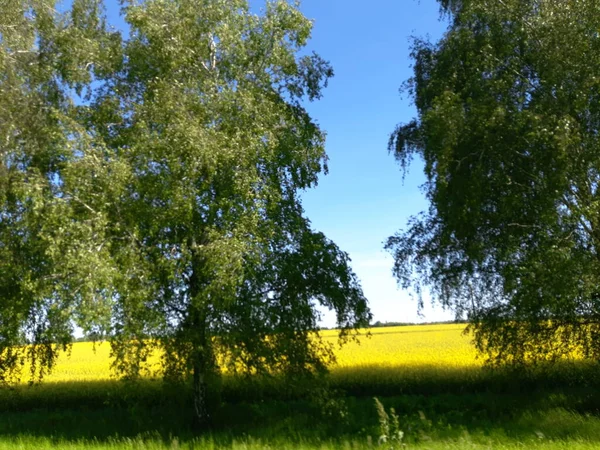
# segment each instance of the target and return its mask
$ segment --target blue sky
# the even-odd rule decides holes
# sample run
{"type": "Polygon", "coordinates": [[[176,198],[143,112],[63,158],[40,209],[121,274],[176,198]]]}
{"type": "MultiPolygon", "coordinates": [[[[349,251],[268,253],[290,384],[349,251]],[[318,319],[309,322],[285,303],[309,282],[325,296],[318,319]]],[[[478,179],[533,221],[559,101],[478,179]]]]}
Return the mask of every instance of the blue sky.
{"type": "MultiPolygon", "coordinates": [[[[328,175],[321,178],[318,187],[304,194],[304,207],[315,228],[323,232],[351,255],[353,268],[361,280],[376,321],[429,321],[453,319],[452,313],[426,305],[423,318],[418,316],[416,303],[406,292],[399,289],[391,273],[392,259],[383,249],[385,239],[406,225],[408,217],[428,208],[427,202],[419,187],[424,181],[422,166],[417,160],[403,183],[399,167],[387,152],[388,136],[398,123],[408,121],[416,114],[409,96],[398,93],[402,82],[411,76],[410,36],[418,36],[438,40],[447,26],[440,20],[439,6],[435,0],[374,0],[368,3],[356,0],[303,0],[302,9],[306,16],[314,20],[313,38],[309,46],[332,63],[335,74],[321,100],[309,105],[309,111],[327,133],[327,152],[330,158],[328,175]]],[[[334,318],[328,316],[324,323],[331,325],[334,318]]]]}
{"type": "MultiPolygon", "coordinates": [[[[404,182],[398,166],[387,152],[388,136],[398,123],[408,121],[416,114],[409,96],[398,93],[402,82],[411,76],[410,36],[418,36],[438,40],[447,26],[441,19],[436,0],[374,0],[368,3],[357,0],[302,0],[301,11],[314,21],[313,37],[307,50],[313,50],[332,63],[335,74],[321,100],[307,105],[311,114],[327,133],[327,152],[329,156],[329,175],[322,177],[317,187],[303,194],[304,208],[315,229],[322,231],[351,256],[353,269],[359,277],[374,314],[374,321],[432,321],[453,319],[453,314],[427,304],[423,316],[418,316],[416,303],[406,291],[399,290],[391,273],[392,258],[382,249],[386,238],[405,226],[409,217],[427,208],[427,202],[418,187],[424,182],[421,164],[416,160],[404,182]]],[[[122,28],[124,23],[118,16],[117,0],[106,0],[110,22],[122,28]]],[[[325,315],[324,326],[334,326],[333,315],[325,315]]]]}

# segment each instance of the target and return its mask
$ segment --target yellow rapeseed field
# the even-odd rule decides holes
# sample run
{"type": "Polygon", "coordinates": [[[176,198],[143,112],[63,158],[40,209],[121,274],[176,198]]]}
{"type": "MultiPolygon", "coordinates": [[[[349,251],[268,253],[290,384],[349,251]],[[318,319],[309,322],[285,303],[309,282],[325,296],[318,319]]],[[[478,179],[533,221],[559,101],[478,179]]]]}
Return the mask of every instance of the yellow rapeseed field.
{"type": "MultiPolygon", "coordinates": [[[[336,352],[338,363],[332,370],[334,376],[345,376],[349,371],[367,373],[371,370],[402,372],[406,371],[412,373],[421,368],[428,370],[471,369],[481,365],[481,361],[476,359],[475,351],[470,342],[470,337],[463,334],[464,325],[425,325],[375,328],[370,330],[370,337],[362,335],[357,342],[351,342],[341,348],[336,345],[336,352]]],[[[77,343],[73,345],[71,353],[62,355],[52,373],[44,379],[49,382],[107,380],[115,377],[110,371],[110,346],[107,342],[98,344],[86,343],[77,343]]],[[[332,330],[323,332],[324,338],[333,343],[337,342],[336,332],[332,330]]]]}
{"type": "MultiPolygon", "coordinates": [[[[471,342],[471,338],[463,333],[466,325],[458,324],[448,324],[446,325],[424,325],[376,328],[370,330],[371,337],[361,337],[358,343],[350,343],[336,351],[338,366],[346,368],[369,365],[380,365],[397,367],[433,365],[448,367],[469,367],[481,364],[476,358],[476,354],[471,342]]],[[[326,331],[324,336],[335,342],[335,331],[326,331]]]]}

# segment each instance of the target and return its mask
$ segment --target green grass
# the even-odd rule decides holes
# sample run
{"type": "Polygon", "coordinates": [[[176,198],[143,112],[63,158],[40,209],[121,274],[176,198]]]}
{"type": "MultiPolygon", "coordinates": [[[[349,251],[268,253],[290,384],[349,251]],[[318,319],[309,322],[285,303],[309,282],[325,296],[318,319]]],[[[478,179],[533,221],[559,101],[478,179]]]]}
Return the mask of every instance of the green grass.
{"type": "MultiPolygon", "coordinates": [[[[142,438],[135,438],[115,439],[107,442],[89,441],[68,441],[45,438],[19,437],[11,441],[0,441],[0,450],[28,450],[51,449],[80,450],[140,450],[144,449],[151,450],[200,449],[262,450],[266,449],[277,450],[293,449],[320,450],[340,449],[357,450],[379,448],[389,448],[360,440],[333,441],[316,443],[292,442],[283,440],[275,441],[263,441],[250,438],[232,442],[223,446],[213,440],[200,438],[187,442],[181,442],[176,438],[166,442],[158,439],[142,438]]],[[[496,442],[492,440],[475,442],[468,435],[455,441],[435,442],[429,442],[407,445],[401,448],[441,450],[464,449],[482,450],[497,449],[504,449],[509,450],[515,449],[571,450],[598,449],[598,443],[578,439],[553,441],[540,439],[533,439],[520,442],[496,442]]]]}
{"type": "Polygon", "coordinates": [[[420,369],[413,376],[395,377],[383,368],[358,369],[353,373],[339,374],[330,380],[332,390],[312,392],[281,380],[224,380],[220,408],[213,414],[211,431],[200,433],[194,429],[189,389],[148,381],[133,385],[115,381],[76,383],[57,383],[0,390],[0,449],[184,449],[189,448],[270,449],[362,449],[378,447],[379,427],[373,396],[378,396],[386,408],[394,407],[405,435],[406,448],[427,449],[518,449],[529,448],[552,449],[600,449],[600,383],[597,365],[580,365],[527,372],[443,371],[420,369]]]}

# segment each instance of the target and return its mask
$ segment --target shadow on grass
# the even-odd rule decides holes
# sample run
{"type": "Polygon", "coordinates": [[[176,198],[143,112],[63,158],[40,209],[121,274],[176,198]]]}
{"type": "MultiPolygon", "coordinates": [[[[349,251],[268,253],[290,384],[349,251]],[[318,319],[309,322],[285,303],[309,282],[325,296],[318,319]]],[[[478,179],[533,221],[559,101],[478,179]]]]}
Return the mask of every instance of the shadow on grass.
{"type": "Polygon", "coordinates": [[[372,397],[377,395],[387,407],[395,407],[408,443],[429,440],[462,439],[467,435],[482,440],[523,440],[542,436],[553,439],[580,438],[600,443],[600,372],[595,364],[571,364],[525,371],[489,371],[478,369],[423,367],[396,369],[375,366],[333,371],[329,381],[332,392],[317,394],[290,385],[282,380],[250,380],[224,379],[220,406],[213,415],[211,431],[200,433],[195,429],[190,389],[186,387],[169,386],[157,381],[146,380],[136,384],[114,381],[51,383],[0,390],[0,436],[5,439],[29,436],[61,441],[106,441],[143,436],[168,443],[175,437],[181,442],[190,441],[201,435],[208,436],[216,442],[225,444],[249,436],[267,441],[281,439],[293,442],[319,442],[323,440],[367,439],[370,435],[375,442],[379,436],[378,421],[372,397]]]}

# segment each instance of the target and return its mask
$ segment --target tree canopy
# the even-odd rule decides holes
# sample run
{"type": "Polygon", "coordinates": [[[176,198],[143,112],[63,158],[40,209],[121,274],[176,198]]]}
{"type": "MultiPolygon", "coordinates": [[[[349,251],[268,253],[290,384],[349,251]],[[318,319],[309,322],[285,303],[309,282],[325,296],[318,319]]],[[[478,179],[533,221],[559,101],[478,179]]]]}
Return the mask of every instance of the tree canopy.
{"type": "Polygon", "coordinates": [[[74,328],[111,339],[115,370],[128,377],[137,378],[151,352],[160,349],[163,375],[172,379],[194,379],[197,414],[205,418],[206,379],[223,365],[234,371],[297,373],[321,371],[332,357],[331,348],[318,338],[319,306],[335,311],[342,338],[370,320],[368,306],[347,255],[321,233],[314,231],[304,215],[298,191],[312,187],[327,168],[323,132],[303,107],[304,101],[318,99],[333,71],[320,56],[303,52],[313,26],[293,3],[281,0],[267,3],[263,14],[252,13],[246,0],[155,0],[121,2],[129,30],[116,30],[107,23],[101,0],[74,0],[68,9],[52,0],[21,0],[0,3],[0,379],[8,380],[28,361],[35,378],[51,368],[60,349],[72,343],[74,328]]]}
{"type": "Polygon", "coordinates": [[[395,257],[394,273],[402,285],[430,289],[443,305],[469,317],[478,349],[486,354],[490,363],[519,363],[560,358],[578,350],[583,357],[600,358],[600,204],[598,200],[600,176],[600,77],[600,6],[596,1],[528,0],[464,0],[440,2],[450,24],[446,33],[436,44],[416,39],[413,49],[414,75],[405,86],[414,99],[419,115],[409,123],[399,125],[391,137],[389,148],[405,171],[415,154],[424,160],[426,180],[424,190],[430,203],[429,210],[411,219],[407,229],[388,239],[387,247],[395,257]]]}

